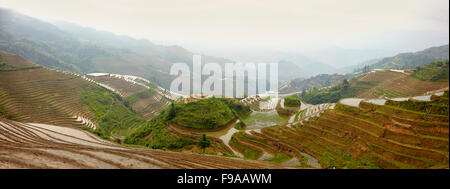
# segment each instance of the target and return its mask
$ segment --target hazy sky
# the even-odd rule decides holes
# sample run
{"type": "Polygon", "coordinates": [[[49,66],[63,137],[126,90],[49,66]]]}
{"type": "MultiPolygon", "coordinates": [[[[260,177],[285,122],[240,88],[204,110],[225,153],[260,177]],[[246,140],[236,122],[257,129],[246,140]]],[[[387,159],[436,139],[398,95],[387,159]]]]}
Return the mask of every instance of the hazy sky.
{"type": "Polygon", "coordinates": [[[0,7],[12,8],[27,15],[47,20],[62,20],[119,34],[124,34],[139,38],[146,38],[156,43],[169,45],[176,44],[197,52],[216,54],[221,51],[251,51],[255,49],[271,51],[300,51],[337,46],[347,48],[357,48],[403,50],[417,50],[432,46],[446,44],[449,40],[449,0],[443,0],[260,0],[101,0],[0,0],[0,7]]]}

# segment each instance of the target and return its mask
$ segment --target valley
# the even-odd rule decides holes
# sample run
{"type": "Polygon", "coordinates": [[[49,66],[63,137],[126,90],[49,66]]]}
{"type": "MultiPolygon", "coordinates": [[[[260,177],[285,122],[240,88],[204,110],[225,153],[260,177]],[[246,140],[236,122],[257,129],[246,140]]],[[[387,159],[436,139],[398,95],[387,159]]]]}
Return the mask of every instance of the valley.
{"type": "MultiPolygon", "coordinates": [[[[236,61],[192,52],[178,45],[159,45],[147,40],[116,34],[62,21],[43,21],[0,6],[0,169],[271,169],[449,169],[449,44],[413,46],[424,50],[405,52],[392,48],[380,49],[361,49],[329,48],[302,54],[294,48],[288,52],[260,51],[251,57],[251,51],[242,53],[257,63],[237,64],[227,73],[221,71],[236,61]],[[215,84],[203,88],[203,84],[208,82],[215,84]],[[185,87],[189,90],[169,91],[185,87]],[[171,88],[174,81],[183,81],[171,88]],[[183,70],[194,71],[184,75],[183,70]],[[178,71],[174,65],[184,67],[178,71]],[[248,70],[237,70],[243,66],[248,70]],[[311,59],[307,54],[320,60],[311,59]]],[[[322,41],[314,45],[322,46],[322,41]]]]}
{"type": "MultiPolygon", "coordinates": [[[[53,70],[33,63],[17,55],[1,52],[0,88],[1,138],[2,152],[10,154],[1,156],[2,167],[23,168],[240,168],[421,168],[448,168],[448,76],[436,71],[436,66],[448,66],[448,64],[430,63],[420,69],[404,71],[388,70],[374,70],[348,80],[345,88],[356,91],[355,96],[314,105],[287,95],[275,96],[253,96],[242,99],[227,98],[202,95],[181,96],[170,92],[145,79],[136,76],[105,73],[93,73],[81,76],[70,72],[53,70]],[[204,134],[210,143],[205,149],[197,144],[204,134]],[[161,160],[169,157],[174,160],[161,160]],[[441,75],[437,80],[435,75],[441,75]]],[[[342,87],[342,83],[320,90],[331,90],[337,86],[342,87]]],[[[302,96],[302,92],[293,96],[302,96]]]]}

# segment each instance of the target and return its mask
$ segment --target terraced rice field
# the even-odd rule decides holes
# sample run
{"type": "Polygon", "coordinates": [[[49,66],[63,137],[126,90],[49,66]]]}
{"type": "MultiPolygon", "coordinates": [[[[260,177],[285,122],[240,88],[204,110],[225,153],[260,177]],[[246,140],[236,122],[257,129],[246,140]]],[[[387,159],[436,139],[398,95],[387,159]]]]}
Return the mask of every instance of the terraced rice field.
{"type": "Polygon", "coordinates": [[[141,92],[147,89],[144,86],[133,84],[125,80],[118,77],[111,76],[110,74],[105,75],[88,74],[86,77],[95,81],[106,85],[112,88],[117,90],[122,97],[127,97],[138,92],[141,92]]]}
{"type": "Polygon", "coordinates": [[[356,82],[351,82],[351,86],[357,90],[357,97],[362,98],[378,98],[381,96],[391,97],[391,98],[407,96],[416,96],[421,95],[429,91],[444,88],[449,86],[449,82],[432,82],[422,81],[415,78],[409,76],[408,74],[396,71],[384,70],[386,71],[376,71],[365,74],[357,77],[356,82]]]}
{"type": "Polygon", "coordinates": [[[138,77],[125,75],[102,73],[103,74],[87,74],[86,77],[94,81],[107,86],[118,93],[122,98],[127,99],[127,97],[131,97],[134,95],[138,95],[133,102],[129,105],[143,118],[148,120],[156,115],[165,107],[170,104],[173,99],[172,95],[168,93],[170,93],[155,85],[154,86],[148,81],[144,79],[138,77]],[[143,94],[147,91],[149,95],[143,94]],[[151,90],[151,92],[148,91],[146,90],[151,90]]]}
{"type": "MultiPolygon", "coordinates": [[[[328,168],[449,168],[449,125],[448,112],[443,114],[407,109],[392,105],[381,105],[376,101],[368,101],[361,100],[355,105],[345,105],[347,103],[329,104],[327,108],[322,107],[302,106],[307,109],[302,109],[299,114],[293,115],[300,117],[297,122],[281,126],[267,127],[257,131],[246,132],[235,135],[232,139],[232,146],[250,159],[257,159],[263,157],[267,153],[273,156],[279,153],[298,158],[300,166],[304,166],[328,168]],[[316,164],[312,163],[316,160],[316,164]]],[[[439,106],[448,106],[448,92],[442,96],[432,96],[428,103],[433,103],[439,106]]],[[[418,107],[421,102],[409,101],[412,105],[406,107],[418,107]]]]}
{"type": "Polygon", "coordinates": [[[264,112],[269,111],[271,111],[275,109],[280,100],[281,99],[275,96],[267,96],[267,95],[263,98],[262,98],[258,95],[255,96],[251,96],[240,100],[240,102],[251,107],[252,110],[264,112]]]}
{"type": "Polygon", "coordinates": [[[219,168],[229,168],[233,169],[238,168],[282,168],[276,165],[255,161],[251,161],[234,158],[228,158],[210,155],[190,154],[138,148],[125,147],[103,140],[88,132],[73,128],[42,124],[27,124],[4,119],[0,119],[0,168],[110,168],[219,168]]]}
{"type": "MultiPolygon", "coordinates": [[[[72,74],[53,71],[43,67],[37,67],[32,69],[17,70],[11,71],[0,71],[0,106],[6,114],[8,118],[24,122],[44,123],[65,126],[82,126],[86,125],[92,127],[96,125],[85,124],[96,118],[81,101],[81,89],[89,86],[91,84],[76,75],[72,74]]],[[[15,65],[30,65],[32,64],[20,57],[12,55],[3,55],[3,57],[14,56],[15,65]]],[[[8,62],[14,62],[7,59],[8,62]]]]}

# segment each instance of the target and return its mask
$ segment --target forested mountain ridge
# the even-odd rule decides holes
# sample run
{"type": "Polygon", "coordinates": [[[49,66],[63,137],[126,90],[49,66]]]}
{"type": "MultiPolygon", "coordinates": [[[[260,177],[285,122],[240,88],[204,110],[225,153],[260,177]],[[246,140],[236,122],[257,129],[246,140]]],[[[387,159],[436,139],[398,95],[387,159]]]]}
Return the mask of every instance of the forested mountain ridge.
{"type": "Polygon", "coordinates": [[[449,60],[449,45],[441,45],[443,46],[432,47],[416,52],[402,53],[395,55],[397,56],[383,58],[376,63],[369,65],[371,69],[413,69],[419,66],[425,65],[430,62],[436,61],[449,60]]]}
{"type": "MultiPolygon", "coordinates": [[[[0,8],[0,50],[19,55],[36,63],[51,68],[59,69],[83,74],[95,72],[104,72],[135,75],[143,77],[167,89],[173,77],[169,75],[170,66],[174,63],[183,62],[191,65],[193,53],[179,46],[168,46],[156,45],[147,40],[140,40],[125,36],[121,36],[110,33],[83,27],[73,24],[57,22],[56,25],[39,20],[22,14],[12,10],[0,8]]],[[[231,62],[229,60],[207,56],[202,56],[202,62],[216,62],[220,63],[231,62]]]]}

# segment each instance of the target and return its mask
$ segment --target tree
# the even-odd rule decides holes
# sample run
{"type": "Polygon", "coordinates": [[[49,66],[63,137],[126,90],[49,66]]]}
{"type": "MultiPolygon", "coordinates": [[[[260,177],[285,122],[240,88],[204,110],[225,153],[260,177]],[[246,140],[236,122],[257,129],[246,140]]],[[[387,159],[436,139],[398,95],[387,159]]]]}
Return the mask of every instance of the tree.
{"type": "Polygon", "coordinates": [[[210,145],[210,141],[206,138],[206,134],[202,134],[202,137],[199,143],[199,147],[203,150],[203,154],[205,152],[205,148],[209,147],[210,145]]]}
{"type": "Polygon", "coordinates": [[[172,101],[171,106],[172,107],[170,107],[168,115],[166,120],[171,120],[176,116],[176,112],[174,103],[172,101]]]}
{"type": "Polygon", "coordinates": [[[349,81],[348,83],[347,79],[344,79],[343,82],[343,88],[346,89],[350,86],[349,81]]]}
{"type": "Polygon", "coordinates": [[[363,73],[366,73],[370,71],[370,66],[369,65],[365,65],[362,70],[363,73]]]}

